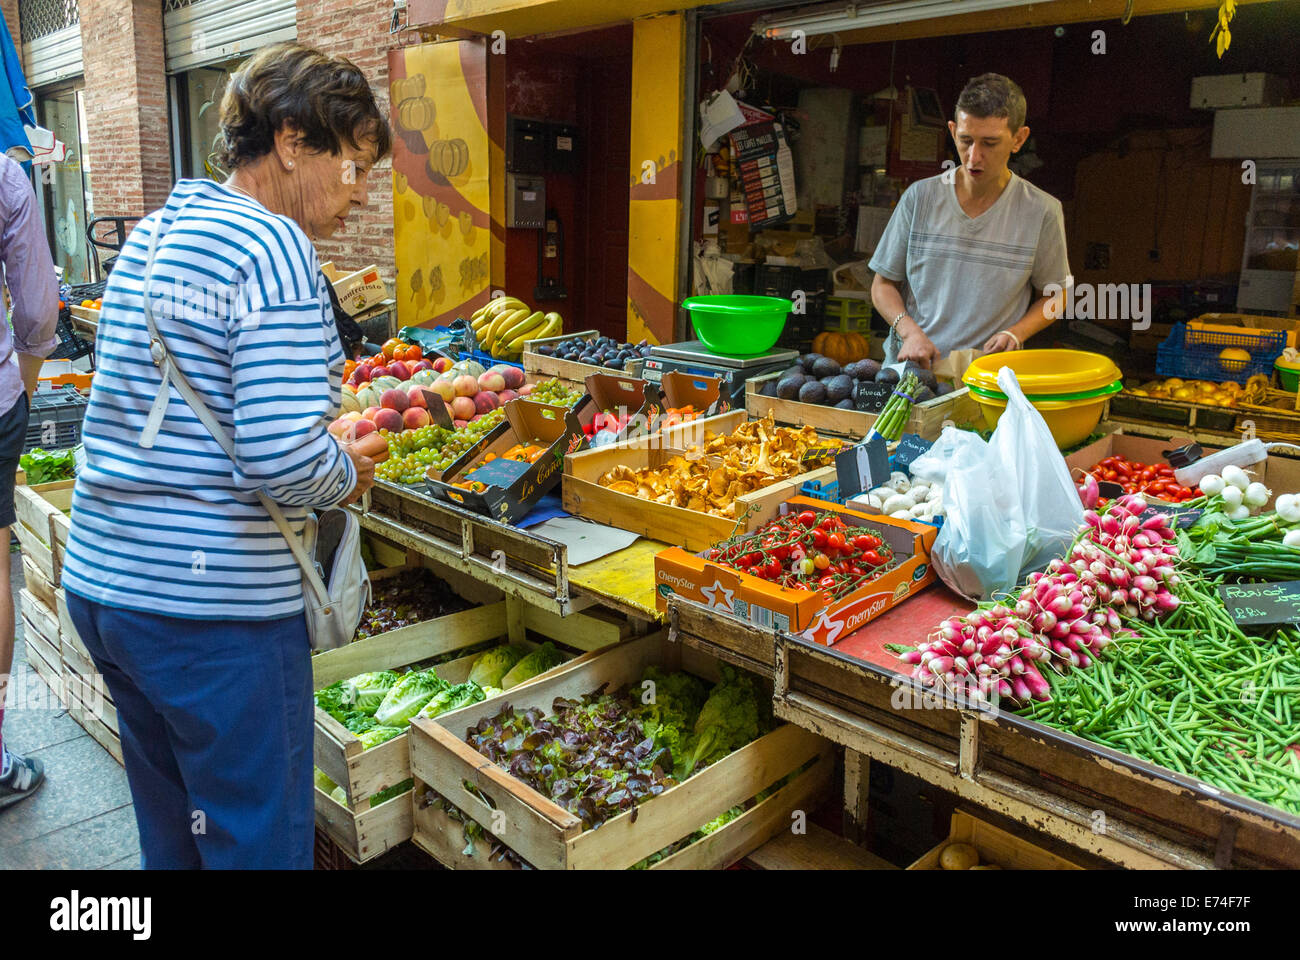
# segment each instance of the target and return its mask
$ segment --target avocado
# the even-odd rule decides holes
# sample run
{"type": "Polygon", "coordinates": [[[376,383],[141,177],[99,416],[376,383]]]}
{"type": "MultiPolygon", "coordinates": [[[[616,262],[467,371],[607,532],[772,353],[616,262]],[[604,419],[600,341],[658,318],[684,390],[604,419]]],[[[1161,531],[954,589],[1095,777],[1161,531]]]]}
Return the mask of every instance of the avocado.
{"type": "Polygon", "coordinates": [[[775,393],[780,399],[793,400],[797,398],[807,378],[800,374],[791,374],[779,379],[775,393]]]}
{"type": "Polygon", "coordinates": [[[878,383],[899,383],[900,377],[897,371],[889,368],[883,368],[879,370],[874,379],[878,383]]]}
{"type": "Polygon", "coordinates": [[[822,404],[827,401],[827,390],[824,384],[816,380],[809,380],[800,387],[798,393],[798,400],[805,403],[822,404]]]}
{"type": "Polygon", "coordinates": [[[935,398],[936,394],[930,387],[922,384],[917,391],[914,402],[921,403],[935,398]]]}
{"type": "Polygon", "coordinates": [[[858,361],[857,368],[857,373],[853,374],[858,381],[873,381],[881,368],[880,362],[869,358],[858,361]]]}
{"type": "Polygon", "coordinates": [[[938,380],[933,371],[926,369],[918,369],[916,372],[919,382],[933,391],[937,388],[938,380]]]}
{"type": "Polygon", "coordinates": [[[826,387],[827,397],[827,403],[838,404],[850,396],[853,390],[854,381],[849,375],[840,374],[825,378],[820,382],[826,387]]]}
{"type": "Polygon", "coordinates": [[[854,400],[850,398],[842,399],[834,405],[837,408],[850,410],[855,409],[855,404],[854,400]]]}
{"type": "Polygon", "coordinates": [[[842,371],[840,364],[834,359],[826,357],[819,357],[814,364],[812,372],[815,377],[822,379],[839,375],[842,371]]]}
{"type": "Polygon", "coordinates": [[[935,389],[936,396],[943,396],[952,393],[955,389],[954,385],[946,381],[941,381],[935,389]]]}
{"type": "Polygon", "coordinates": [[[814,366],[817,361],[824,358],[820,354],[810,353],[801,357],[799,361],[804,372],[810,374],[814,373],[814,366]]]}
{"type": "Polygon", "coordinates": [[[778,397],[777,389],[778,385],[778,380],[768,380],[759,391],[761,396],[778,397]]]}
{"type": "Polygon", "coordinates": [[[801,364],[797,363],[782,372],[778,380],[796,374],[804,376],[805,372],[801,364]]]}

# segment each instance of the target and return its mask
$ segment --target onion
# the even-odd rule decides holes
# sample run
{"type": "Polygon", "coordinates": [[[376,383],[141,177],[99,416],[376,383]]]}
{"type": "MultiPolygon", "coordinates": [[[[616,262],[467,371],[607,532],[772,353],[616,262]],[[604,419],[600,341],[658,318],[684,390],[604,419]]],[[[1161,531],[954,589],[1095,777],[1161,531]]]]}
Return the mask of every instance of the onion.
{"type": "Polygon", "coordinates": [[[1288,547],[1300,547],[1300,530],[1291,530],[1286,533],[1283,538],[1283,544],[1288,547]]]}
{"type": "Polygon", "coordinates": [[[1198,486],[1201,492],[1209,496],[1215,496],[1221,494],[1227,485],[1222,477],[1215,474],[1211,474],[1201,479],[1198,486]]]}
{"type": "MultiPolygon", "coordinates": [[[[1243,493],[1249,488],[1250,481],[1249,476],[1239,466],[1229,464],[1222,472],[1221,476],[1227,486],[1236,488],[1243,493]]],[[[1227,489],[1225,486],[1225,495],[1227,489]]]]}
{"type": "Polygon", "coordinates": [[[1226,516],[1233,521],[1242,521],[1250,518],[1251,514],[1250,507],[1243,505],[1234,506],[1231,510],[1227,511],[1226,516]]]}
{"type": "Polygon", "coordinates": [[[1300,498],[1292,494],[1284,494],[1276,500],[1275,509],[1278,516],[1287,523],[1300,523],[1300,498]]]}
{"type": "Polygon", "coordinates": [[[1236,508],[1243,505],[1244,497],[1244,491],[1236,486],[1227,486],[1221,495],[1224,502],[1229,508],[1236,508]]]}
{"type": "Polygon", "coordinates": [[[1257,482],[1252,482],[1246,490],[1243,498],[1243,502],[1246,506],[1258,508],[1265,506],[1271,496],[1271,492],[1263,483],[1257,482]]]}

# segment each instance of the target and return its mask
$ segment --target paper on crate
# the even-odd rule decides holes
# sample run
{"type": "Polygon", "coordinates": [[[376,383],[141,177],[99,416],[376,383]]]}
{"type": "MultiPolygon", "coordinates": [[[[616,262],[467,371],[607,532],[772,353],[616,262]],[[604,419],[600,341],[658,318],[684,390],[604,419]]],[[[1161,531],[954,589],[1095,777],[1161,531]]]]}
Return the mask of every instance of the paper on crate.
{"type": "Polygon", "coordinates": [[[782,504],[781,515],[804,509],[834,511],[849,525],[880,535],[902,561],[899,565],[827,606],[819,591],[783,587],[674,547],[655,555],[656,604],[659,610],[666,611],[668,598],[673,593],[759,626],[797,633],[816,643],[829,647],[932,583],[936,579],[928,556],[938,530],[930,525],[862,513],[839,505],[797,496],[782,504]]]}
{"type": "Polygon", "coordinates": [[[330,281],[341,306],[350,316],[355,316],[387,299],[388,295],[387,288],[379,274],[377,266],[372,264],[354,272],[345,274],[338,270],[331,261],[321,265],[321,270],[330,281]]]}

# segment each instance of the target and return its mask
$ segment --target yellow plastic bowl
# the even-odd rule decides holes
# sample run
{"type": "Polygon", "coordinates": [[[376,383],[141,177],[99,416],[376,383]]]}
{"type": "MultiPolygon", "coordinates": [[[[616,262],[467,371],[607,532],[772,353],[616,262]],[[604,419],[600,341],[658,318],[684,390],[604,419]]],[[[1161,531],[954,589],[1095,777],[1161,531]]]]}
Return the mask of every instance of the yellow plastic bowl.
{"type": "Polygon", "coordinates": [[[991,391],[999,391],[996,374],[1005,365],[1014,371],[1022,391],[1028,396],[1063,393],[1070,394],[1103,388],[1122,378],[1121,370],[1107,357],[1097,353],[1060,349],[1010,351],[987,355],[974,360],[963,375],[963,381],[970,386],[991,391]]]}
{"type": "MultiPolygon", "coordinates": [[[[1031,403],[1042,416],[1059,448],[1066,449],[1082,442],[1094,431],[1102,416],[1108,397],[1079,400],[1053,401],[1036,400],[1031,403]]],[[[1006,408],[1006,402],[981,396],[972,392],[970,396],[979,404],[985,422],[989,429],[995,428],[998,420],[1006,408]]]]}

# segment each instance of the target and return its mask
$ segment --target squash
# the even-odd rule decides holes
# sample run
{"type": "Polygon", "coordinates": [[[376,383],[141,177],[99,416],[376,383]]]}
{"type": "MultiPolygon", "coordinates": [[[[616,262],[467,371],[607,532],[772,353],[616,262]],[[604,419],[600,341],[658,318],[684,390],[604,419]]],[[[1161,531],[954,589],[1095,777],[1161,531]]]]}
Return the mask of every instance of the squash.
{"type": "Polygon", "coordinates": [[[863,336],[856,332],[843,333],[832,331],[823,331],[813,340],[813,352],[834,359],[843,366],[867,357],[869,353],[869,345],[863,336]]]}

